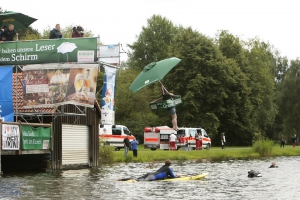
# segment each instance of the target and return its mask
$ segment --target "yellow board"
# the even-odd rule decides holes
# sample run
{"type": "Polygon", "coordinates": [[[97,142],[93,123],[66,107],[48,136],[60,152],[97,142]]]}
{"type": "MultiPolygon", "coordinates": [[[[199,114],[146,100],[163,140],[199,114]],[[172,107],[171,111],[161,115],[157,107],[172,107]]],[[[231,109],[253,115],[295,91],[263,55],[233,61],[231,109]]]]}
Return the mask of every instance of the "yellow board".
{"type": "MultiPolygon", "coordinates": [[[[167,182],[182,181],[197,180],[204,178],[208,175],[210,174],[208,173],[203,173],[198,175],[192,176],[186,176],[178,178],[173,178],[169,179],[159,180],[157,181],[163,182],[167,182]]],[[[128,182],[139,182],[133,179],[125,181],[128,182]]]]}
{"type": "Polygon", "coordinates": [[[167,182],[182,181],[197,180],[201,179],[206,177],[209,173],[204,173],[194,176],[189,176],[177,178],[168,179],[160,180],[158,181],[167,182]]]}

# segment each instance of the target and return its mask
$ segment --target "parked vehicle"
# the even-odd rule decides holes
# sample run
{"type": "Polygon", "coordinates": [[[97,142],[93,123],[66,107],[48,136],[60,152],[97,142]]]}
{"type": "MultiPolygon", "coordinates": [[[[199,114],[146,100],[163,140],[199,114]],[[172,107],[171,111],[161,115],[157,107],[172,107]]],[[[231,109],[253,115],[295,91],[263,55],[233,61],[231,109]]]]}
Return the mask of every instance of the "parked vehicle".
{"type": "Polygon", "coordinates": [[[196,142],[195,135],[197,131],[201,132],[202,136],[202,148],[209,149],[210,149],[211,145],[211,140],[206,132],[203,128],[185,128],[183,127],[176,131],[171,128],[167,126],[159,126],[155,127],[145,127],[144,130],[144,148],[149,148],[152,150],[160,149],[169,150],[170,147],[169,142],[169,136],[173,133],[177,136],[177,140],[176,143],[177,149],[181,148],[182,147],[188,147],[192,149],[196,149],[196,142]]]}
{"type": "Polygon", "coordinates": [[[132,135],[130,131],[126,126],[122,125],[106,125],[100,124],[99,127],[99,138],[104,140],[105,143],[103,143],[107,145],[114,146],[115,148],[115,150],[119,150],[124,147],[123,141],[125,137],[129,136],[129,140],[132,141],[134,136],[132,135]]]}

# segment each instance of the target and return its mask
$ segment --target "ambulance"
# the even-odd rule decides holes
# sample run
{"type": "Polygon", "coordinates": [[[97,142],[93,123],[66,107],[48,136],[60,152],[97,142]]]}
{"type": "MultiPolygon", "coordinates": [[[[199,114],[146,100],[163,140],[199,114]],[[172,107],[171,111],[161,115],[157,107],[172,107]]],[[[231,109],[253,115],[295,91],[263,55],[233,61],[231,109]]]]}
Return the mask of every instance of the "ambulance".
{"type": "Polygon", "coordinates": [[[195,136],[197,132],[201,132],[202,136],[202,148],[209,149],[210,149],[211,145],[211,140],[206,132],[203,128],[187,128],[183,127],[178,129],[178,131],[176,131],[171,128],[167,126],[159,126],[155,127],[145,127],[144,130],[144,147],[145,149],[149,148],[152,150],[161,149],[165,150],[169,150],[170,147],[169,142],[169,136],[173,133],[175,134],[177,138],[176,145],[177,149],[181,148],[185,148],[187,147],[191,149],[196,149],[196,141],[195,136]]]}
{"type": "Polygon", "coordinates": [[[114,146],[115,148],[115,150],[119,150],[122,148],[124,148],[124,145],[123,140],[128,136],[129,136],[129,140],[132,141],[134,137],[126,126],[122,125],[106,125],[100,124],[99,127],[99,138],[104,140],[105,144],[107,145],[114,146]]]}

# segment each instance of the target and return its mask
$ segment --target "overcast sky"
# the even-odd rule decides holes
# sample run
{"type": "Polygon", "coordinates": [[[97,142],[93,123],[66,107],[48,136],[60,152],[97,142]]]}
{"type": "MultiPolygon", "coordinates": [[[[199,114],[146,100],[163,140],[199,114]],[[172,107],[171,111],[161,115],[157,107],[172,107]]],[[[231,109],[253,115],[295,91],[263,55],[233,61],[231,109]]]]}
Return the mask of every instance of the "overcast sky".
{"type": "MultiPolygon", "coordinates": [[[[72,25],[82,25],[86,30],[90,30],[95,36],[100,35],[101,42],[105,44],[114,44],[121,43],[126,51],[128,50],[127,45],[132,43],[136,40],[136,36],[142,31],[142,26],[147,26],[147,21],[152,15],[156,14],[165,17],[176,25],[189,26],[203,34],[212,37],[220,30],[227,30],[231,33],[246,39],[257,37],[264,41],[268,42],[281,52],[281,56],[286,56],[290,59],[295,59],[300,56],[299,50],[300,44],[300,30],[299,26],[300,12],[300,0],[188,0],[92,0],[85,0],[81,1],[69,0],[52,1],[34,0],[12,0],[10,1],[3,1],[0,5],[4,10],[19,12],[23,13],[38,19],[31,26],[41,32],[49,26],[53,29],[56,23],[60,23],[62,27],[72,25]]],[[[121,60],[127,59],[126,55],[121,53],[121,60]]]]}

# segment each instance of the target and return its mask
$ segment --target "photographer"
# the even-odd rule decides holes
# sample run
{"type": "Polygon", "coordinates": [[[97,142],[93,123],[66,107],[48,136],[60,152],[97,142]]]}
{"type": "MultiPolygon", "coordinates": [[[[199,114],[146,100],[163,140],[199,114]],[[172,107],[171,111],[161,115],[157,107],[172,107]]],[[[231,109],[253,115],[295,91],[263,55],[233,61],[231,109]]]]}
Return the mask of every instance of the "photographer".
{"type": "Polygon", "coordinates": [[[83,37],[84,33],[84,29],[80,26],[76,26],[78,27],[73,27],[72,38],[83,37]]]}

